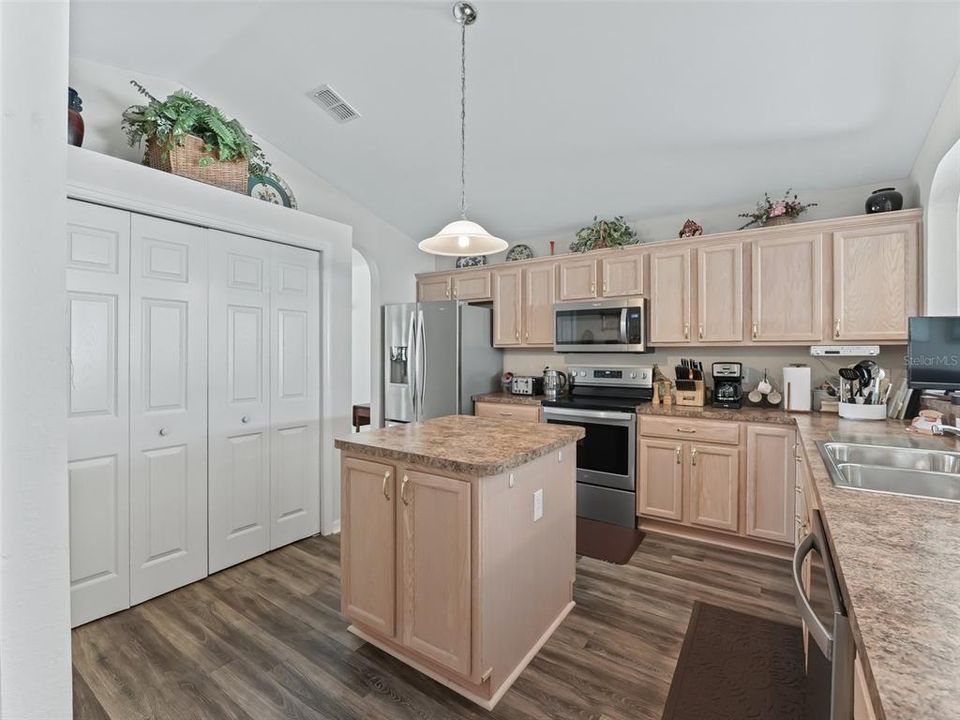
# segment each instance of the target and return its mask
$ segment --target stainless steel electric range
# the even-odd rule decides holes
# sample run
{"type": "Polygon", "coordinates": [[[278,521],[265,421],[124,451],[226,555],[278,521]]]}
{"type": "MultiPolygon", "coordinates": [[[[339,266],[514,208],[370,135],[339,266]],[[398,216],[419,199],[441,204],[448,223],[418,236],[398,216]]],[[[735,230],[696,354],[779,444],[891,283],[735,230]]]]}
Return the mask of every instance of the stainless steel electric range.
{"type": "Polygon", "coordinates": [[[579,516],[627,527],[636,527],[636,462],[637,422],[636,407],[652,398],[653,369],[649,366],[625,366],[621,367],[572,367],[568,369],[569,394],[554,400],[543,401],[546,422],[582,426],[587,435],[577,443],[577,512],[579,516]]]}

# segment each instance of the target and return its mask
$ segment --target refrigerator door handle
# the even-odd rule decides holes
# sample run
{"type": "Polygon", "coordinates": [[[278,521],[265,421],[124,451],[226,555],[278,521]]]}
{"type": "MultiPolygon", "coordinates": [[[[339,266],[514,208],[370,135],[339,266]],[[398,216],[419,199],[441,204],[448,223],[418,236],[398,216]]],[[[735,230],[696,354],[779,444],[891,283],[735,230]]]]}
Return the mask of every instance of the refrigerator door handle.
{"type": "Polygon", "coordinates": [[[426,344],[425,325],[422,311],[418,311],[418,329],[417,352],[417,361],[420,366],[420,373],[417,379],[417,387],[419,395],[418,400],[418,406],[422,417],[424,396],[426,381],[427,366],[426,357],[426,344]]]}
{"type": "Polygon", "coordinates": [[[408,386],[410,390],[414,422],[417,418],[416,372],[416,312],[412,312],[410,318],[407,341],[406,370],[408,386]]]}

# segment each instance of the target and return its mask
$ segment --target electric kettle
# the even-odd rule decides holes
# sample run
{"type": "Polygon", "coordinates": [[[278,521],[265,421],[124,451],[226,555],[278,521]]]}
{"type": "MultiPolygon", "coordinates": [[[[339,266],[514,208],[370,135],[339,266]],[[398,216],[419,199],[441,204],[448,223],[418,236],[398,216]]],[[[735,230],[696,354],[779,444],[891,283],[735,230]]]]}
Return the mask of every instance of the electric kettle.
{"type": "Polygon", "coordinates": [[[564,372],[550,369],[549,367],[545,367],[543,373],[543,386],[545,396],[549,399],[556,399],[567,385],[567,376],[564,372]]]}

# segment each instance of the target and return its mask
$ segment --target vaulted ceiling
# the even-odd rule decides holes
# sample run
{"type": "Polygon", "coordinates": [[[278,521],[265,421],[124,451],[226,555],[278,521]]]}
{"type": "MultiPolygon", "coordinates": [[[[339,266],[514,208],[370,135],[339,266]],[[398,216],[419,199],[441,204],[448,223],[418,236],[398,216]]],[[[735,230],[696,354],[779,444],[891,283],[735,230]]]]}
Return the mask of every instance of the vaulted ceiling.
{"type": "MultiPolygon", "coordinates": [[[[960,3],[655,2],[525,2],[476,0],[479,21],[468,30],[468,214],[494,233],[509,239],[541,234],[588,220],[595,214],[650,217],[751,199],[764,190],[779,191],[788,186],[827,189],[907,176],[960,59],[960,3]]],[[[227,112],[414,238],[424,237],[455,217],[459,194],[459,33],[448,2],[100,2],[73,0],[71,53],[80,57],[176,80],[218,101],[227,112]],[[307,97],[307,91],[328,82],[363,115],[353,122],[338,125],[307,97]]]]}

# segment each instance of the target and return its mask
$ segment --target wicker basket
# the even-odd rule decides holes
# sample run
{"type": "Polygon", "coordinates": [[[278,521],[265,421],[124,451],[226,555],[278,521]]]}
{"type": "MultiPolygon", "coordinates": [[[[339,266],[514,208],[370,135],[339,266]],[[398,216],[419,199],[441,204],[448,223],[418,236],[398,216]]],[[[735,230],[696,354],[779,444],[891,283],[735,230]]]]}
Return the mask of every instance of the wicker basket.
{"type": "Polygon", "coordinates": [[[205,150],[201,138],[188,134],[184,139],[182,145],[174,146],[166,157],[163,157],[162,148],[149,139],[143,163],[153,168],[243,194],[248,194],[249,161],[243,157],[232,161],[216,161],[216,154],[205,150]],[[203,157],[210,157],[214,159],[213,163],[201,166],[198,161],[203,157]]]}
{"type": "Polygon", "coordinates": [[[795,222],[795,218],[784,215],[769,218],[761,225],[764,227],[772,227],[792,224],[795,222]]]}

